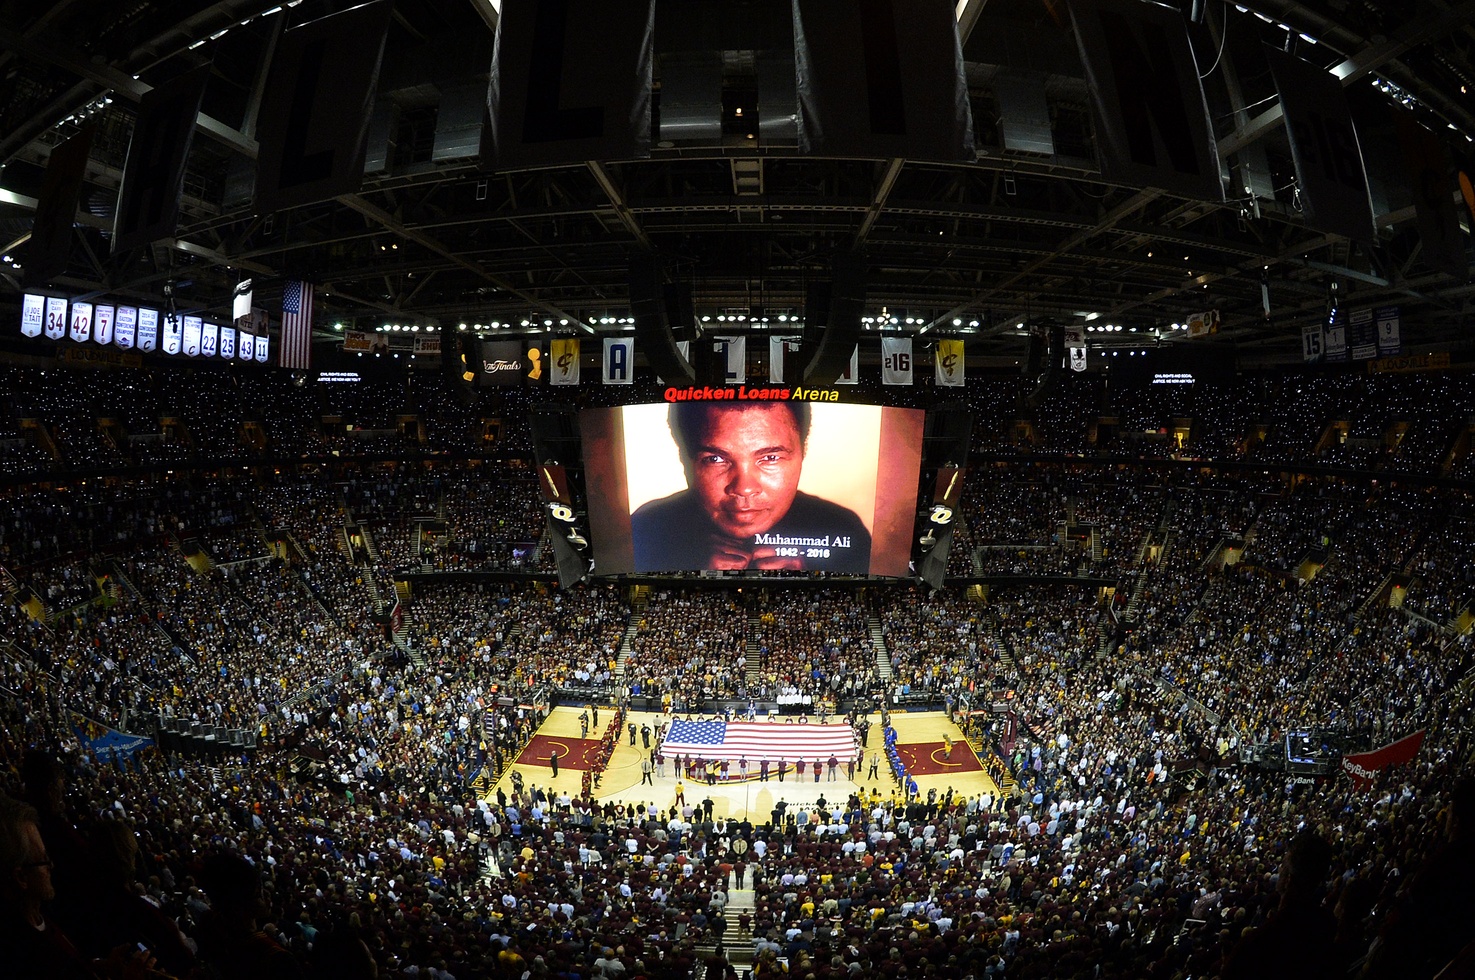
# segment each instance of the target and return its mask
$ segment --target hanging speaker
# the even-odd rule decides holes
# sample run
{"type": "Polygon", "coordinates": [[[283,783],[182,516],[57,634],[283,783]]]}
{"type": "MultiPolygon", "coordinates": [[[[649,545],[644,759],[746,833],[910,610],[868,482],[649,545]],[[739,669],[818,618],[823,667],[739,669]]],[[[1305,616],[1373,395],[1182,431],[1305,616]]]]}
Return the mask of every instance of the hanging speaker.
{"type": "Polygon", "coordinates": [[[696,340],[697,325],[690,283],[667,283],[663,288],[664,307],[668,325],[675,340],[696,340]]]}
{"type": "MultiPolygon", "coordinates": [[[[833,258],[828,314],[823,334],[813,358],[806,365],[803,376],[804,383],[820,386],[832,385],[843,375],[849,364],[861,331],[861,319],[866,298],[865,259],[859,252],[841,252],[833,258]]],[[[806,322],[810,316],[806,310],[806,322]]]]}
{"type": "Polygon", "coordinates": [[[697,379],[691,364],[681,355],[677,347],[657,283],[656,263],[654,257],[646,254],[638,254],[631,257],[629,264],[629,289],[631,314],[635,322],[635,334],[638,347],[658,377],[668,384],[695,384],[697,379]]]}

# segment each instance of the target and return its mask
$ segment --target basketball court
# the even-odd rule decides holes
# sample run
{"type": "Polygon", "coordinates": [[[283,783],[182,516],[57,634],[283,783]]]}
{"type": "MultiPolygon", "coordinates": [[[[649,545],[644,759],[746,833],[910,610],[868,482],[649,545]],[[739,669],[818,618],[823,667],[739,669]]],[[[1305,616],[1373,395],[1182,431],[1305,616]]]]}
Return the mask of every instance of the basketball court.
{"type": "MultiPolygon", "coordinates": [[[[650,784],[642,784],[641,761],[649,755],[638,732],[645,724],[653,728],[685,717],[653,712],[632,712],[625,721],[637,725],[636,745],[631,744],[626,728],[594,793],[596,800],[648,805],[664,811],[676,802],[679,783],[687,803],[697,806],[710,796],[715,816],[767,822],[776,802],[782,799],[791,808],[843,801],[857,791],[869,798],[874,790],[886,801],[899,791],[887,763],[879,714],[870,715],[871,726],[862,761],[850,779],[843,759],[833,781],[826,767],[817,783],[809,765],[801,779],[791,766],[781,782],[774,767],[766,782],[758,778],[758,765],[751,763],[747,780],[718,781],[716,785],[693,779],[678,779],[672,759],[666,758],[664,776],[653,772],[650,784]],[[873,756],[877,762],[875,778],[869,775],[873,756]]],[[[933,788],[941,796],[951,789],[957,798],[999,792],[959,730],[943,712],[892,713],[899,754],[916,781],[923,797],[933,788]],[[944,752],[944,738],[952,740],[951,755],[944,752]]],[[[580,794],[585,769],[598,753],[599,739],[580,737],[579,708],[557,707],[491,790],[500,788],[510,795],[512,771],[521,772],[527,790],[539,786],[554,793],[580,794]],[[559,756],[559,776],[553,777],[548,759],[554,750],[559,756]]],[[[793,727],[782,723],[773,725],[775,739],[782,739],[793,727]]],[[[612,715],[600,710],[601,733],[612,715]]]]}

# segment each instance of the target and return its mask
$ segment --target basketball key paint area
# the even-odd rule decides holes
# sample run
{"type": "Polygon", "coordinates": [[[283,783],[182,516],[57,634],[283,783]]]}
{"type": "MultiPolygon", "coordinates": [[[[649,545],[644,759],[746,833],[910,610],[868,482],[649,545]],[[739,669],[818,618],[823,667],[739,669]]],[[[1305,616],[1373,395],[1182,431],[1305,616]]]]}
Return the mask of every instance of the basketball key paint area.
{"type": "Polygon", "coordinates": [[[946,755],[944,742],[934,742],[898,744],[896,748],[902,762],[912,776],[941,775],[980,771],[982,767],[971,748],[964,742],[954,742],[950,756],[946,755]]]}
{"type": "Polygon", "coordinates": [[[518,765],[551,767],[551,754],[556,750],[560,768],[592,770],[599,758],[600,742],[596,740],[536,734],[515,760],[518,765]]]}

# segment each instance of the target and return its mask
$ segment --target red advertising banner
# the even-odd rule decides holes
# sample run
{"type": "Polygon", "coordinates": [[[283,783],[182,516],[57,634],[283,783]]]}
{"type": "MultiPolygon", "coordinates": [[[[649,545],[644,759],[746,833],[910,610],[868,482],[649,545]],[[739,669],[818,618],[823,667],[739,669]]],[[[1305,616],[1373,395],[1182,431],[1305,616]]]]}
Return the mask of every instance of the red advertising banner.
{"type": "Polygon", "coordinates": [[[1344,756],[1342,760],[1342,768],[1358,789],[1367,789],[1380,771],[1390,766],[1403,764],[1411,761],[1420,749],[1425,733],[1423,729],[1411,735],[1369,752],[1344,756]]]}

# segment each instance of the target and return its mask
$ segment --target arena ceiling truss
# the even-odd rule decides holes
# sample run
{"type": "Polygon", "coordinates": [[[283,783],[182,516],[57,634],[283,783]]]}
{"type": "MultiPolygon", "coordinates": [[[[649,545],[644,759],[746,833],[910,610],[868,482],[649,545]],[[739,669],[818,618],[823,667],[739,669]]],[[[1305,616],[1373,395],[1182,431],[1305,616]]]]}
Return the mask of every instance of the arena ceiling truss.
{"type": "MultiPolygon", "coordinates": [[[[1469,158],[1475,131],[1475,1],[1455,0],[1251,0],[1184,4],[1224,168],[1226,201],[1204,202],[1102,179],[1087,89],[1064,0],[961,0],[958,13],[978,157],[968,163],[802,156],[793,141],[750,124],[763,83],[752,46],[784,25],[789,0],[709,3],[710,36],[721,38],[722,124],[708,139],[659,139],[647,160],[604,160],[497,173],[443,145],[447,106],[486,86],[499,4],[492,0],[398,0],[378,96],[389,126],[358,193],[281,213],[256,214],[251,197],[256,122],[267,66],[282,29],[346,7],[327,0],[109,3],[7,2],[0,35],[0,237],[5,254],[22,254],[49,152],[87,121],[97,126],[63,289],[152,298],[171,280],[180,303],[223,314],[239,277],[257,276],[266,299],[288,275],[318,282],[319,331],[333,324],[508,322],[555,316],[589,335],[623,328],[600,321],[627,313],[631,252],[654,251],[671,278],[691,284],[697,313],[736,310],[800,314],[808,282],[825,276],[834,253],[860,247],[868,260],[868,307],[913,318],[903,329],[970,338],[970,354],[1014,358],[1026,349],[1021,321],[1129,324],[1123,341],[1176,336],[1165,328],[1207,308],[1221,311],[1221,338],[1272,361],[1297,358],[1300,323],[1324,315],[1332,281],[1351,303],[1402,306],[1406,343],[1421,350],[1460,345],[1473,308],[1471,283],[1425,261],[1411,198],[1378,132],[1361,133],[1372,179],[1377,243],[1371,247],[1310,229],[1298,211],[1295,177],[1274,85],[1259,54],[1262,44],[1286,47],[1340,77],[1354,107],[1403,104],[1447,142],[1457,166],[1469,158]],[[152,86],[206,62],[213,72],[188,166],[179,232],[157,246],[112,255],[109,234],[138,99],[152,86]],[[1044,92],[1049,124],[1035,151],[1003,138],[1003,106],[1022,85],[1044,92]],[[1268,277],[1271,317],[1261,308],[1268,277]]],[[[657,20],[655,85],[683,70],[680,52],[665,50],[657,20]]],[[[17,305],[24,272],[0,264],[0,296],[17,305]]],[[[1462,234],[1467,246],[1471,214],[1461,203],[1462,234]]]]}

